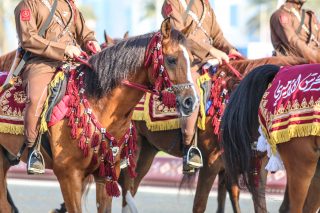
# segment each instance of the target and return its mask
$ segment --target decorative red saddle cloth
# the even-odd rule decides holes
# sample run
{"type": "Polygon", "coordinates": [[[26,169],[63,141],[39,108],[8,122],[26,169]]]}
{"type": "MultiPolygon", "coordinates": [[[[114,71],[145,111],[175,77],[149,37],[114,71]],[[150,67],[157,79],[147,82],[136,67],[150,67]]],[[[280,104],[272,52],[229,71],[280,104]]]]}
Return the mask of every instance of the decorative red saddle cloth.
{"type": "MultiPolygon", "coordinates": [[[[12,87],[7,90],[1,92],[0,95],[0,131],[4,133],[21,134],[23,133],[23,115],[25,106],[26,98],[25,92],[23,91],[21,78],[19,78],[13,87],[12,87]]],[[[6,72],[0,72],[0,86],[4,83],[7,77],[8,73],[6,72]]]]}
{"type": "MultiPolygon", "coordinates": [[[[0,93],[0,132],[4,133],[17,134],[23,134],[24,127],[23,124],[23,117],[27,98],[23,87],[22,86],[22,82],[21,78],[18,78],[14,85],[10,88],[0,93]]],[[[51,126],[65,117],[67,110],[67,104],[70,97],[66,95],[59,104],[55,106],[48,126],[51,126]]],[[[0,85],[4,84],[8,74],[7,72],[0,72],[0,85]]],[[[57,74],[55,78],[62,76],[57,74]]]]}
{"type": "Polygon", "coordinates": [[[286,142],[295,137],[301,137],[313,135],[316,136],[320,136],[320,64],[310,64],[306,65],[302,65],[282,68],[276,76],[265,93],[260,103],[259,116],[260,123],[265,135],[274,152],[276,149],[276,144],[286,142]]]}

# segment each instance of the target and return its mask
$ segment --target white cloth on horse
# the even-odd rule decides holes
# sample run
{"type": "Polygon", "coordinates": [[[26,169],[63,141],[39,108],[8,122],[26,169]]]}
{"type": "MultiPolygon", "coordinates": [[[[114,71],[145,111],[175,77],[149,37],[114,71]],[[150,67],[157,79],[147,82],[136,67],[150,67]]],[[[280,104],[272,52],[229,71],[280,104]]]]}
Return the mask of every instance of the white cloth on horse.
{"type": "Polygon", "coordinates": [[[258,140],[257,149],[259,151],[263,152],[267,151],[267,155],[269,159],[268,163],[265,168],[267,171],[274,172],[281,170],[284,170],[284,166],[280,156],[278,152],[277,152],[274,154],[273,154],[270,146],[261,128],[261,126],[259,126],[259,130],[258,130],[260,135],[258,140]]]}

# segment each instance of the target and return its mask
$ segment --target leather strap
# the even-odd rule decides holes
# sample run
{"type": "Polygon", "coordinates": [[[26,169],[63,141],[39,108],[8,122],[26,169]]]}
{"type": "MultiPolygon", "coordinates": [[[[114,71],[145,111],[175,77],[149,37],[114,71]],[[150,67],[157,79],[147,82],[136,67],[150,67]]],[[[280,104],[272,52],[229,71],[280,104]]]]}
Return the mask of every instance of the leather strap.
{"type": "Polygon", "coordinates": [[[300,24],[296,31],[296,35],[297,33],[299,35],[301,31],[304,24],[306,12],[303,8],[302,13],[300,24]]]}
{"type": "MultiPolygon", "coordinates": [[[[52,8],[48,17],[45,22],[40,29],[38,33],[39,36],[43,37],[50,24],[52,20],[54,15],[57,8],[57,4],[58,2],[59,1],[55,0],[53,4],[52,8]]],[[[26,62],[29,58],[32,52],[26,51],[23,56],[21,60],[16,68],[13,73],[13,77],[17,77],[21,72],[26,62]]]]}

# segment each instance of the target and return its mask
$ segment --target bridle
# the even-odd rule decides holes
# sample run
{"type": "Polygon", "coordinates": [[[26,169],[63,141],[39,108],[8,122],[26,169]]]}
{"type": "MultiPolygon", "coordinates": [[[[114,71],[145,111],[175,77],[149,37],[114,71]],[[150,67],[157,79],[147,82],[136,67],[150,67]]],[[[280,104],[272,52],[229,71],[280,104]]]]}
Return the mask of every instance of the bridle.
{"type": "MultiPolygon", "coordinates": [[[[152,94],[162,96],[169,92],[170,94],[174,91],[178,91],[192,87],[193,83],[176,84],[176,85],[173,84],[169,77],[168,71],[166,69],[164,65],[164,59],[162,49],[162,43],[163,37],[161,33],[157,31],[154,35],[148,45],[145,54],[144,64],[145,68],[151,67],[150,72],[151,70],[151,75],[155,80],[154,85],[149,85],[149,86],[129,81],[130,80],[123,80],[122,84],[128,87],[139,90],[144,92],[148,92],[152,94]]],[[[75,56],[75,61],[85,65],[91,68],[93,67],[89,63],[90,56],[86,52],[82,52],[80,57],[75,56]]],[[[89,42],[87,45],[87,50],[93,54],[97,53],[96,49],[93,44],[89,42]]]]}

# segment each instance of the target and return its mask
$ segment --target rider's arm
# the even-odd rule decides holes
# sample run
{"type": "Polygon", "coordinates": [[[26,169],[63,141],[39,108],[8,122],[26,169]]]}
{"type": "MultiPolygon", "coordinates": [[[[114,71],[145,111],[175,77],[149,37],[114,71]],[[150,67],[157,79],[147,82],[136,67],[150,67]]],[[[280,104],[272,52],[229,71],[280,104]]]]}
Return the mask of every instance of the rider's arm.
{"type": "Polygon", "coordinates": [[[235,49],[226,39],[223,34],[221,29],[217,21],[216,17],[212,8],[210,6],[210,14],[212,18],[212,22],[210,36],[211,36],[213,40],[213,44],[212,45],[216,48],[226,53],[229,53],[231,49],[235,49]]]}
{"type": "Polygon", "coordinates": [[[21,1],[15,10],[15,14],[16,28],[21,47],[28,51],[33,53],[39,55],[49,58],[62,61],[64,57],[66,46],[65,44],[52,41],[46,39],[38,35],[38,28],[36,23],[37,13],[38,15],[37,9],[37,5],[39,1],[21,1]]]}
{"type": "Polygon", "coordinates": [[[306,41],[301,40],[297,34],[296,33],[294,28],[291,23],[292,23],[292,17],[288,14],[280,13],[276,13],[271,17],[270,22],[274,30],[281,42],[285,47],[290,48],[290,52],[295,52],[310,61],[316,62],[320,62],[320,48],[315,49],[310,47],[306,44],[306,41]]]}
{"type": "Polygon", "coordinates": [[[76,31],[77,37],[76,35],[77,42],[84,50],[87,43],[87,42],[92,41],[97,41],[93,31],[88,28],[85,23],[85,21],[81,12],[77,9],[76,12],[76,18],[77,16],[76,23],[76,31]]]}
{"type": "MultiPolygon", "coordinates": [[[[191,24],[191,22],[187,23],[183,20],[184,9],[177,0],[165,0],[162,10],[162,14],[164,18],[170,17],[171,24],[172,24],[174,28],[181,31],[187,27],[191,24]]],[[[192,45],[190,48],[195,55],[202,59],[206,57],[209,53],[212,47],[211,45],[201,41],[201,40],[197,39],[197,37],[191,33],[191,34],[185,36],[192,41],[191,44],[192,45]]]]}

